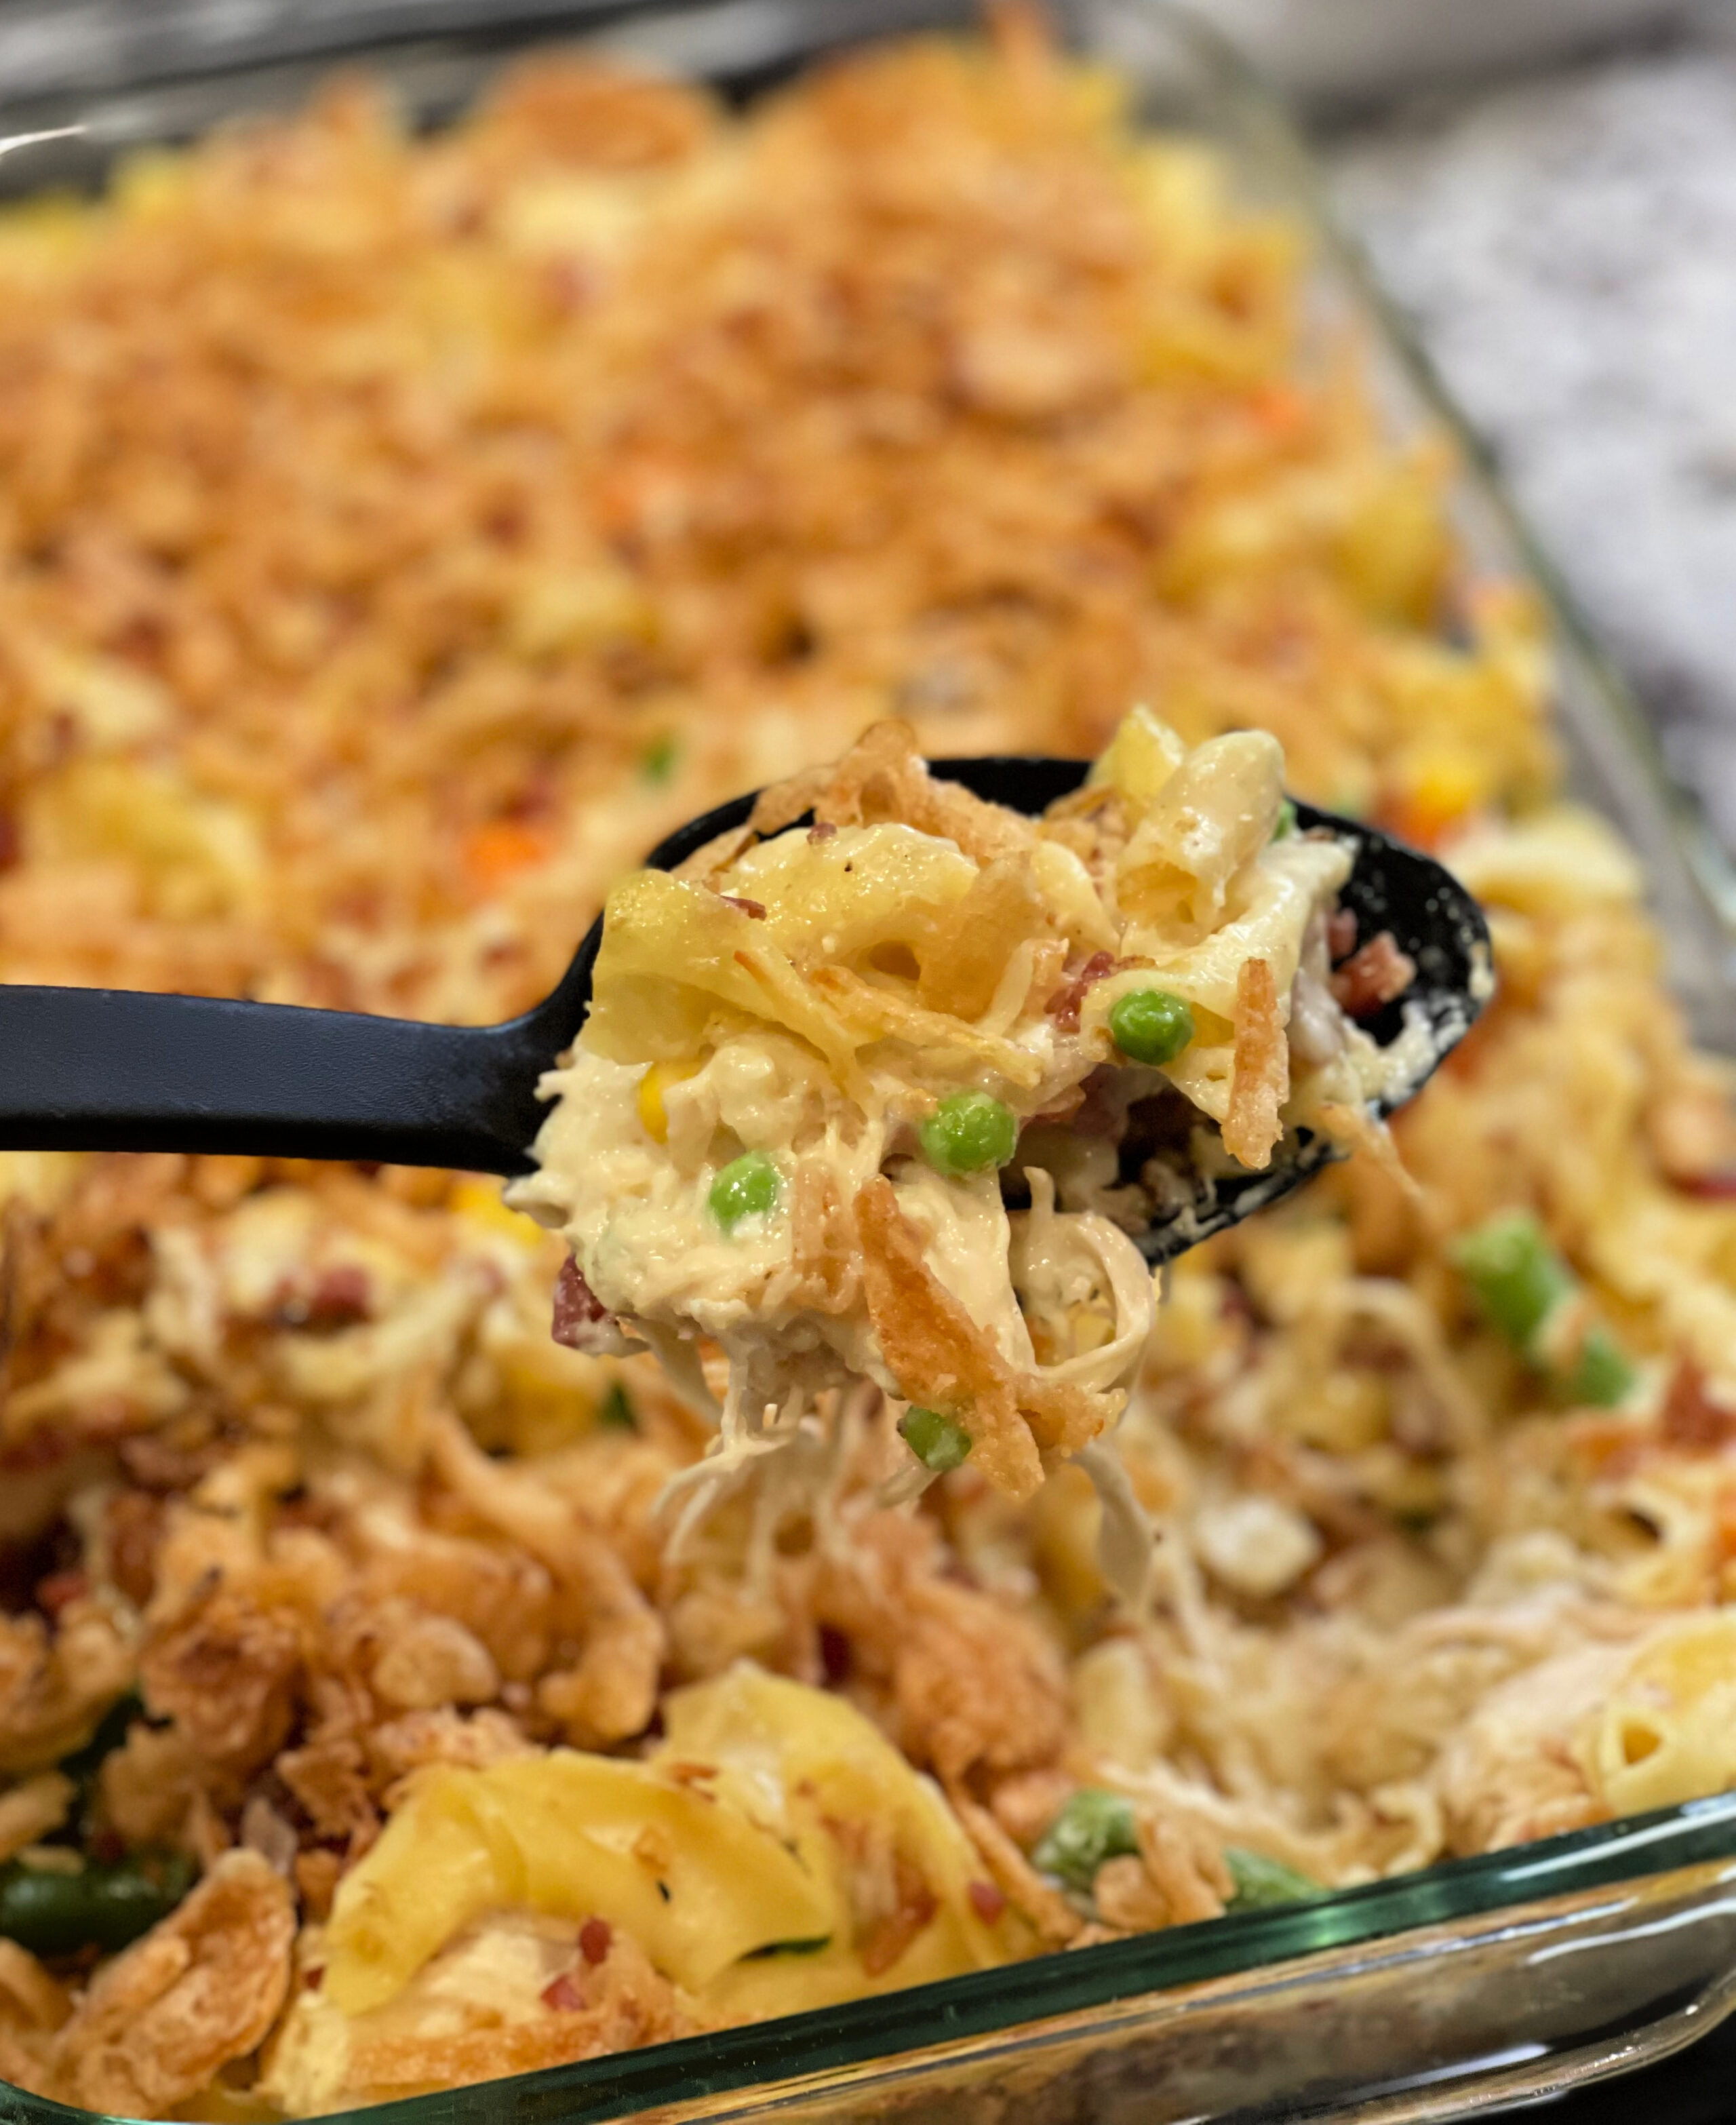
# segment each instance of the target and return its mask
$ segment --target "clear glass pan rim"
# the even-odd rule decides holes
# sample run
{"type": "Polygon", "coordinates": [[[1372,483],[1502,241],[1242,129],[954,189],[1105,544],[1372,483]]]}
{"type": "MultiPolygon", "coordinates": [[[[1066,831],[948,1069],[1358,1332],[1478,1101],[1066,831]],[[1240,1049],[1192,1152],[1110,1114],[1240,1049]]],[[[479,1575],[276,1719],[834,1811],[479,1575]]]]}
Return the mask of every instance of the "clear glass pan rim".
{"type": "MultiPolygon", "coordinates": [[[[1727,1793],[1326,1894],[1301,1904],[1226,1917],[1057,1953],[878,1995],[540,2071],[530,2077],[557,2107],[562,2125],[626,2118],[673,2099],[728,2094],[845,2068],[888,2061],[947,2043],[994,2037],[1155,1994],[1282,1966],[1324,1952],[1389,1942],[1403,1935],[1736,1857],[1736,1793],[1727,1793]]],[[[410,2097],[368,2109],[381,2125],[426,2125],[428,2097],[410,2097]]],[[[493,2082],[450,2090],[443,2099],[461,2117],[480,2117],[493,2082]]]]}

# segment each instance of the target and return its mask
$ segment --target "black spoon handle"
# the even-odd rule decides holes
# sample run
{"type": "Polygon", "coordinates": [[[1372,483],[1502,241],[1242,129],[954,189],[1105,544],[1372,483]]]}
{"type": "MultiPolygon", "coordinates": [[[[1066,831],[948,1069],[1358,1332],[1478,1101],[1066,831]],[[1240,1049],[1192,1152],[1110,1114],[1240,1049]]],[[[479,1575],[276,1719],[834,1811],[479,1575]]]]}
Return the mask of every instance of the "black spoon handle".
{"type": "Polygon", "coordinates": [[[511,1175],[529,1169],[526,1151],[543,1117],[534,1081],[573,1034],[553,1025],[548,1006],[505,1025],[467,1029],[294,1006],[133,992],[0,986],[0,1143],[10,1147],[221,1152],[427,1165],[511,1175]]]}

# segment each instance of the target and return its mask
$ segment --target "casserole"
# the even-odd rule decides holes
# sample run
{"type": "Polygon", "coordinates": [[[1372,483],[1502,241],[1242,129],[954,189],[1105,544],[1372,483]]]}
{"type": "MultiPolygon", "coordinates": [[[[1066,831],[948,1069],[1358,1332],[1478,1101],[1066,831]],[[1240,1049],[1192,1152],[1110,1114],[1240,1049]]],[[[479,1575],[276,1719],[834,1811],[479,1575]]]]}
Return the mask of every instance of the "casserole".
{"type": "MultiPolygon", "coordinates": [[[[1221,2113],[1278,2094],[1324,2104],[1440,2105],[1442,2078],[1489,2090],[1535,2087],[1668,2042],[1720,2005],[1727,1802],[1712,1802],[1539,1848],[1324,1899],[1304,1911],[1080,1951],[1074,1957],[647,2052],[437,2099],[444,2108],[519,2105],[541,2113],[601,2116],[655,2107],[669,2114],[726,2114],[752,2081],[784,2083],[779,2105],[854,2115],[897,2094],[919,2108],[986,2083],[1060,2113],[1084,2099],[1106,2113],[1125,2099],[1150,2116],[1155,2066],[1169,2073],[1176,2116],[1221,2113]],[[1288,2012],[1300,2006],[1312,2049],[1332,2064],[1298,2076],[1288,2012]],[[1425,1911],[1445,1923],[1371,1958],[1362,1944],[1416,1925],[1425,1911]],[[1340,2007],[1366,2038],[1396,2048],[1381,2056],[1343,2036],[1340,2007]],[[1515,2013],[1514,1960],[1527,1969],[1524,2014],[1515,2013]],[[1222,1986],[1226,1972],[1258,1961],[1258,1980],[1222,1986]],[[1649,2014],[1660,2024],[1641,2041],[1630,2031],[1649,2014]],[[929,2057],[937,2024],[955,2043],[929,2057]],[[1604,1885],[1625,1878],[1645,1886],[1612,1895],[1604,1885]],[[1292,1971],[1287,1959],[1306,1948],[1320,1954],[1292,1971]],[[1434,2093],[1403,2093],[1420,2076],[1434,2093]],[[1000,2020],[1016,2004],[1017,2035],[1000,2020]]],[[[1570,622],[1560,620],[1564,712],[1581,775],[1654,860],[1654,889],[1678,959],[1677,978],[1708,1031],[1718,1030],[1726,941],[1708,902],[1710,859],[1673,832],[1645,756],[1626,747],[1619,704],[1600,688],[1570,622]]],[[[1149,89],[1151,117],[1197,125],[1214,117],[1219,138],[1240,156],[1248,189],[1293,203],[1303,178],[1282,125],[1212,42],[1157,14],[1108,10],[1073,25],[1149,89]]],[[[783,17],[727,7],[679,18],[636,16],[614,31],[630,48],[743,87],[763,80],[840,29],[825,12],[783,17]]],[[[200,130],[219,112],[300,92],[303,82],[283,75],[146,88],[86,111],[87,134],[64,154],[200,130]]],[[[488,54],[437,45],[386,52],[375,59],[430,116],[461,102],[488,54]]],[[[1497,503],[1474,483],[1465,488],[1466,531],[1494,566],[1513,565],[1497,503]]],[[[1322,309],[1360,300],[1353,279],[1321,284],[1322,309]]],[[[68,112],[32,110],[17,125],[45,130],[68,112]]],[[[1401,397],[1407,370],[1390,351],[1385,383],[1401,397]]],[[[1428,416],[1414,395],[1396,417],[1428,416]]]]}

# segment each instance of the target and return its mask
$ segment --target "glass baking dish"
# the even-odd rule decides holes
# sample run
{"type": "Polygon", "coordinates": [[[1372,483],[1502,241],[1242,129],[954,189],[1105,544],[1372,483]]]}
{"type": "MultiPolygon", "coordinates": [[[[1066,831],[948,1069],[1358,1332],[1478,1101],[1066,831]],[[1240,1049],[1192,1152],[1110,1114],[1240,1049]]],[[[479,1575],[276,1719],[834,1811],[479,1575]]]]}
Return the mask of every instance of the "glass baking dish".
{"type": "MultiPolygon", "coordinates": [[[[1156,2125],[1269,2116],[1394,2121],[1463,2116],[1521,2098],[1540,2098],[1679,2049],[1736,2006],[1736,1795],[1728,1795],[1309,1901],[1077,1951],[834,2008],[383,2107],[393,2125],[554,2125],[554,2121],[988,2118],[1156,2125]]],[[[974,10],[945,0],[720,0],[685,7],[529,2],[517,10],[430,0],[341,10],[234,9],[210,0],[181,0],[154,45],[118,12],[110,45],[87,37],[65,52],[64,87],[0,106],[0,134],[37,137],[0,162],[4,192],[99,182],[112,158],[146,144],[190,138],[228,115],[299,103],[337,59],[366,66],[429,125],[463,107],[502,60],[553,36],[596,43],[746,95],[813,58],[876,34],[969,23],[974,10]]],[[[1644,723],[1494,481],[1471,436],[1326,211],[1319,177],[1281,109],[1218,36],[1160,0],[1066,0],[1052,10],[1070,44],[1117,64],[1135,82],[1144,119],[1212,142],[1247,196],[1284,205],[1312,229],[1319,326],[1359,331],[1395,428],[1448,430],[1463,460],[1456,513],[1473,569],[1531,580],[1550,617],[1559,725],[1576,789],[1615,820],[1645,860],[1677,989],[1704,1041],[1736,1053],[1736,877],[1686,796],[1668,785],[1644,723]]],[[[0,2121],[24,2125],[84,2116],[0,2084],[0,2121]]]]}

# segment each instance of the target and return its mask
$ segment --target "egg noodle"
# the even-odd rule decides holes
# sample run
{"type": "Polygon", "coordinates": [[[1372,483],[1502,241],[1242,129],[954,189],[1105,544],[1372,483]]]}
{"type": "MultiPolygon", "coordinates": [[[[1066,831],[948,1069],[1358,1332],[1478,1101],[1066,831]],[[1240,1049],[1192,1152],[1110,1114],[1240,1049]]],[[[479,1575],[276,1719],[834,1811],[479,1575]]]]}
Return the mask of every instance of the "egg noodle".
{"type": "MultiPolygon", "coordinates": [[[[872,1334],[764,1453],[736,1322],[675,1350],[703,1293],[651,1288],[586,1237],[549,1322],[567,1248],[477,1177],[214,1158],[7,1156],[0,1368],[0,2078],[92,2110],[235,2122],[314,2113],[603,2054],[1413,1868],[1736,1783],[1736,1143],[1724,1074],[1687,1044],[1628,850],[1558,791],[1541,628],[1524,591],[1473,574],[1451,532],[1447,452],[1385,432],[1356,351],[1303,325],[1306,244],[1288,219],[1235,205],[1209,152],[1134,130],[1114,77],[1062,60],[1014,12],[986,39],[869,50],[737,114],[688,87],[548,54],[445,132],[414,134],[365,83],[120,166],[101,200],[38,199],[0,213],[0,973],[489,1021],[544,993],[609,889],[676,823],[725,799],[870,747],[902,794],[812,842],[793,812],[700,878],[637,885],[572,1077],[612,1074],[616,1118],[553,1111],[605,1189],[630,1147],[680,1218],[793,1275],[799,1207],[810,1355],[872,1334]],[[1007,864],[908,810],[920,754],[1105,753],[1136,796],[1134,756],[1277,757],[1294,793],[1437,850],[1489,908],[1500,988],[1479,1025],[1382,1143],[1175,1265],[1163,1304],[1127,1275],[1126,1226],[1158,1210],[1167,1138],[1131,1177],[1087,1148],[1027,1159],[991,1298],[922,1242],[1002,1200],[969,1166],[1003,1124],[946,1101],[967,1089],[1042,1128],[1043,974],[1159,950],[1091,932],[1089,818],[1066,810],[1007,864]],[[765,978],[804,968],[758,1052],[693,1021],[689,917],[765,978]],[[783,935],[785,865],[820,873],[848,850],[923,870],[920,931],[831,879],[820,936],[783,935]],[[774,1109],[811,1100],[815,1138],[889,1130],[852,1188],[797,1182],[774,1109]],[[1050,1449],[1031,1392],[1078,1364],[1094,1467],[1050,1449]],[[1003,1459],[936,1368],[935,1319],[1001,1398],[1003,1459]],[[578,1331],[625,1308],[679,1375],[578,1331]],[[712,1416],[734,1387],[739,1450],[722,1485],[712,1416]]],[[[1200,1143],[1281,1157],[1279,1066],[1301,1090],[1338,1001],[1354,1013],[1403,970],[1320,946],[1322,883],[1300,931],[1238,959],[1240,1000],[1137,967],[1078,987],[1079,1061],[1103,1069],[1124,992],[1188,1001],[1208,1072],[1159,1064],[1200,1143]]],[[[525,1195],[572,1223],[558,1155],[525,1195]]],[[[1202,940],[1224,910],[1166,902],[1202,940]]]]}

